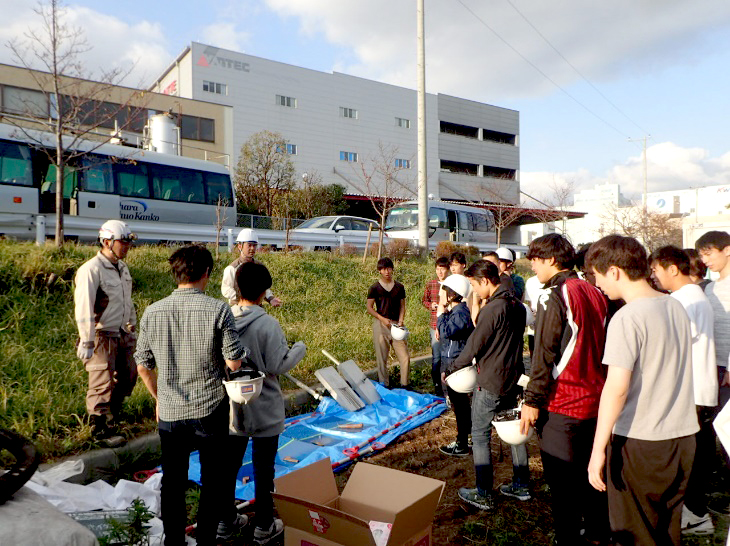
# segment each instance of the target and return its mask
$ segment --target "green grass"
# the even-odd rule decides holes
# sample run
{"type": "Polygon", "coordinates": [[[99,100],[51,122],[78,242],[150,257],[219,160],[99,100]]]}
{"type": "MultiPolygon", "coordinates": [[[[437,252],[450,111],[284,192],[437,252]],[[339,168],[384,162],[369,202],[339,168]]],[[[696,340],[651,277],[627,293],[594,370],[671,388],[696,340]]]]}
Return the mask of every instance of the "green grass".
{"type": "MultiPolygon", "coordinates": [[[[74,353],[77,334],[74,318],[72,279],[76,269],[96,252],[96,247],[70,244],[59,250],[50,246],[38,247],[33,244],[0,241],[0,426],[11,429],[33,440],[46,459],[87,449],[91,446],[84,401],[88,375],[74,353]]],[[[320,351],[325,348],[340,360],[353,359],[364,368],[374,367],[370,318],[365,311],[366,290],[377,278],[374,258],[368,258],[364,265],[358,256],[337,256],[327,253],[262,253],[256,256],[270,268],[274,281],[273,291],[285,302],[280,309],[265,308],[279,319],[290,343],[302,339],[308,346],[308,355],[292,373],[300,379],[312,382],[314,370],[332,364],[320,351]]],[[[166,263],[172,249],[147,246],[132,249],[127,260],[134,282],[133,298],[139,318],[149,304],[166,296],[175,288],[166,263]]],[[[412,355],[429,353],[428,313],[420,303],[425,282],[433,273],[432,262],[413,258],[396,263],[396,278],[406,286],[407,297],[406,323],[410,330],[409,346],[412,355]]],[[[129,436],[153,429],[154,405],[140,381],[128,400],[123,415],[129,436]]],[[[220,297],[220,282],[223,269],[235,257],[222,252],[207,291],[212,297],[220,297]]]]}

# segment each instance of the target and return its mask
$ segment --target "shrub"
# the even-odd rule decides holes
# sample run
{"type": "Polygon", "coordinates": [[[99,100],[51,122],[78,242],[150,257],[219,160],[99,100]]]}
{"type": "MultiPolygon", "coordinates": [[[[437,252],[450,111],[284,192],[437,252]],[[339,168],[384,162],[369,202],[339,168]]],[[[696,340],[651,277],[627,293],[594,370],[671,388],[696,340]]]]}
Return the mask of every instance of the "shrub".
{"type": "Polygon", "coordinates": [[[481,253],[475,246],[461,245],[457,244],[451,241],[442,241],[438,243],[434,252],[436,259],[442,257],[448,258],[455,252],[462,252],[466,257],[468,262],[472,262],[481,258],[481,253]]]}
{"type": "Polygon", "coordinates": [[[409,240],[405,239],[393,239],[388,243],[387,248],[387,255],[391,257],[391,259],[396,260],[402,260],[411,253],[412,249],[411,245],[409,240]]]}

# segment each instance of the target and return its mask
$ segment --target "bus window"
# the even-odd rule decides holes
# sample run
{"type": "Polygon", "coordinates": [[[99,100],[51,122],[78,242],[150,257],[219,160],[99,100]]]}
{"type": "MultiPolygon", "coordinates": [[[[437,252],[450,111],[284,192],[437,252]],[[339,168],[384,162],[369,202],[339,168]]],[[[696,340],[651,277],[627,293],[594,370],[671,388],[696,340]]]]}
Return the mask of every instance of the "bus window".
{"type": "Polygon", "coordinates": [[[80,189],[84,191],[102,193],[115,193],[114,182],[110,160],[99,156],[83,157],[83,168],[80,172],[81,176],[80,185],[80,189]]]}
{"type": "Polygon", "coordinates": [[[143,164],[128,162],[130,163],[118,163],[114,165],[114,170],[120,195],[130,197],[140,197],[149,198],[150,194],[148,172],[147,166],[143,164]]]}
{"type": "Polygon", "coordinates": [[[449,229],[448,219],[446,210],[441,208],[431,207],[429,210],[429,227],[441,228],[445,229],[449,229]]]}
{"type": "MultiPolygon", "coordinates": [[[[77,185],[77,170],[72,167],[64,167],[63,194],[64,199],[76,198],[75,193],[77,185]]],[[[49,164],[44,181],[41,188],[41,192],[56,193],[56,176],[57,170],[55,164],[49,164]]]]}
{"type": "Polygon", "coordinates": [[[460,211],[457,211],[458,219],[458,223],[459,229],[464,230],[468,230],[470,231],[474,229],[473,224],[473,217],[472,213],[460,211]]]}
{"type": "Polygon", "coordinates": [[[219,196],[221,198],[221,202],[225,203],[229,206],[233,206],[233,200],[231,188],[231,183],[230,179],[227,175],[215,173],[206,173],[207,204],[217,205],[219,196]]]}
{"type": "Polygon", "coordinates": [[[473,214],[474,226],[474,231],[487,232],[489,229],[487,216],[484,214],[473,214]]]}
{"type": "Polygon", "coordinates": [[[33,186],[32,167],[31,154],[29,149],[24,145],[6,142],[0,142],[0,183],[24,186],[33,186]]]}
{"type": "Polygon", "coordinates": [[[181,201],[195,203],[205,203],[205,198],[202,173],[179,168],[154,165],[151,165],[154,198],[173,201],[181,201]]]}

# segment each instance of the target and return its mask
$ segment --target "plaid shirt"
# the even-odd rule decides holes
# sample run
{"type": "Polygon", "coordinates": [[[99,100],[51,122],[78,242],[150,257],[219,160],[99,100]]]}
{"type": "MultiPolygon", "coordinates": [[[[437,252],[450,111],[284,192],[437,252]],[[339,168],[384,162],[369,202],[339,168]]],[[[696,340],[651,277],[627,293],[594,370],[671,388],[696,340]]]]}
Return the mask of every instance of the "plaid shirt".
{"type": "Polygon", "coordinates": [[[173,421],[203,418],[210,414],[225,397],[225,389],[223,385],[225,360],[240,360],[247,352],[240,344],[231,310],[224,302],[207,296],[196,288],[175,289],[171,295],[149,306],[141,319],[135,355],[137,364],[148,369],[158,368],[158,390],[159,416],[162,421],[173,421]]]}
{"type": "Polygon", "coordinates": [[[422,300],[423,305],[430,311],[430,327],[433,331],[437,329],[437,311],[431,309],[431,302],[439,303],[439,293],[441,286],[439,279],[433,279],[427,282],[422,300]]]}

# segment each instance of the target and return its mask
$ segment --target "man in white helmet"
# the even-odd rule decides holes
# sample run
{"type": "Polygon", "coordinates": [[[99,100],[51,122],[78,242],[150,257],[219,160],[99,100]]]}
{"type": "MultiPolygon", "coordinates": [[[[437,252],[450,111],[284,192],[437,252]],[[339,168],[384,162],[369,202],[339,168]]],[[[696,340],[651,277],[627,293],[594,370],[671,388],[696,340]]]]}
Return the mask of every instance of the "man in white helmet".
{"type": "MultiPolygon", "coordinates": [[[[255,231],[249,228],[244,228],[239,233],[236,240],[236,249],[240,252],[240,256],[224,269],[221,287],[221,292],[231,306],[236,305],[239,299],[236,289],[236,281],[235,277],[238,267],[242,264],[247,262],[256,261],[254,258],[258,245],[258,237],[255,231]]],[[[274,296],[272,291],[268,288],[264,299],[274,307],[278,307],[282,303],[280,299],[274,296]]]]}
{"type": "Polygon", "coordinates": [[[121,443],[122,438],[115,436],[115,419],[119,414],[124,398],[131,394],[137,379],[137,369],[133,357],[136,340],[136,314],[131,298],[132,280],[128,267],[123,261],[136,237],[127,224],[119,220],[109,220],[102,225],[98,235],[102,249],[94,257],[83,264],[76,273],[74,295],[75,315],[79,336],[77,355],[84,363],[89,376],[86,404],[90,416],[93,437],[108,443],[121,443]]]}

